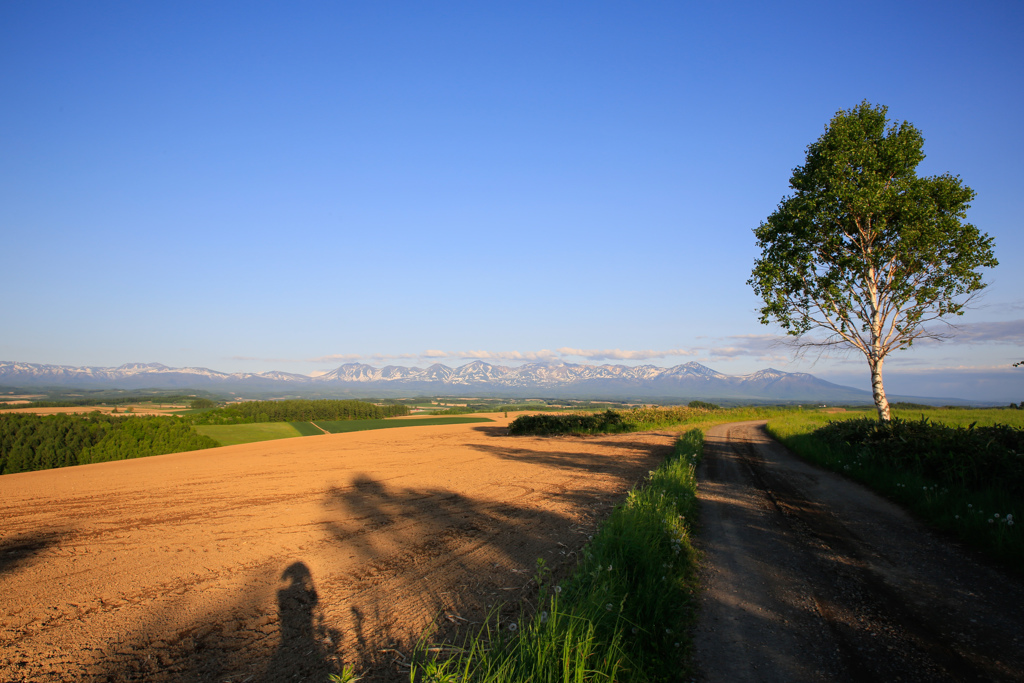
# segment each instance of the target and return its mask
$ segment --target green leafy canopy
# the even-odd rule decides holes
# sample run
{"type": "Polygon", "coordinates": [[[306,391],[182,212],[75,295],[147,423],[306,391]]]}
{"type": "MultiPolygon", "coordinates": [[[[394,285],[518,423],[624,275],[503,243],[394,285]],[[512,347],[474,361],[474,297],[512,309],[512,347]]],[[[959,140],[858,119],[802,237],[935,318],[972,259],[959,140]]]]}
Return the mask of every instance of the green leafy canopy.
{"type": "Polygon", "coordinates": [[[924,158],[922,134],[908,122],[888,124],[885,106],[874,107],[865,101],[848,111],[838,111],[821,137],[807,148],[806,164],[795,169],[790,182],[793,194],[784,198],[776,211],[755,230],[761,253],[748,283],[763,300],[761,323],[777,322],[790,334],[798,336],[817,328],[830,332],[826,344],[847,344],[881,360],[891,349],[909,347],[916,338],[938,335],[924,327],[927,322],[962,312],[971,295],[984,287],[979,269],[997,266],[992,239],[964,220],[975,193],[956,176],[917,177],[916,168],[924,158]]]}

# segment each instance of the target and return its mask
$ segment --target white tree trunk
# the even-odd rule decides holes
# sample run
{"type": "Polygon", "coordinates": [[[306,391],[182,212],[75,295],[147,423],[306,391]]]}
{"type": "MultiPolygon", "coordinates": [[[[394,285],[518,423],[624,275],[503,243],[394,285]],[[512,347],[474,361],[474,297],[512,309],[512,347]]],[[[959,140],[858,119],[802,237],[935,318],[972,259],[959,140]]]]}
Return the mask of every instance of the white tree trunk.
{"type": "Polygon", "coordinates": [[[880,421],[887,422],[891,420],[890,407],[884,389],[882,375],[883,358],[869,358],[869,362],[871,370],[871,375],[873,399],[877,409],[880,421]]]}

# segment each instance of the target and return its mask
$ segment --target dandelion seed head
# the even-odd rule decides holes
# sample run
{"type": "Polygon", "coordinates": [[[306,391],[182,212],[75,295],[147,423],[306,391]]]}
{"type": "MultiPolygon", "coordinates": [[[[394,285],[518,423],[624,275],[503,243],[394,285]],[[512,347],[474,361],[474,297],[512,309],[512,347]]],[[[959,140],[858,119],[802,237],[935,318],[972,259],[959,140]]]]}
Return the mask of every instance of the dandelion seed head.
{"type": "Polygon", "coordinates": [[[993,524],[994,522],[993,518],[989,518],[988,521],[989,524],[993,524]]]}
{"type": "Polygon", "coordinates": [[[614,608],[613,607],[612,603],[607,603],[605,607],[606,609],[606,611],[610,611],[614,608]]]}
{"type": "Polygon", "coordinates": [[[518,627],[516,622],[513,622],[508,625],[508,629],[511,633],[516,631],[518,627]]]}
{"type": "Polygon", "coordinates": [[[562,590],[561,586],[555,586],[554,588],[554,592],[557,594],[559,594],[562,590]]]}
{"type": "Polygon", "coordinates": [[[1009,518],[1006,522],[1007,525],[1010,526],[1014,525],[1014,520],[1010,519],[1009,518]]]}

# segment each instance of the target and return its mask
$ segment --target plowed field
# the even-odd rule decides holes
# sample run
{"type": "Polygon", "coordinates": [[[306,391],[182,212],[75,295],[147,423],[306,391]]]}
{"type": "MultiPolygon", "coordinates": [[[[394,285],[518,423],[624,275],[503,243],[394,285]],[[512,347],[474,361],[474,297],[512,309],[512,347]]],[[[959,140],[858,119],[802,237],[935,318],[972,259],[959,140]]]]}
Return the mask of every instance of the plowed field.
{"type": "Polygon", "coordinates": [[[506,419],[495,415],[496,423],[422,427],[299,438],[0,477],[0,680],[61,681],[268,681],[320,679],[350,662],[377,679],[400,675],[412,641],[434,622],[449,630],[479,622],[489,605],[526,596],[537,557],[557,567],[566,564],[613,505],[671,450],[672,434],[652,434],[546,439],[505,436],[506,419]]]}

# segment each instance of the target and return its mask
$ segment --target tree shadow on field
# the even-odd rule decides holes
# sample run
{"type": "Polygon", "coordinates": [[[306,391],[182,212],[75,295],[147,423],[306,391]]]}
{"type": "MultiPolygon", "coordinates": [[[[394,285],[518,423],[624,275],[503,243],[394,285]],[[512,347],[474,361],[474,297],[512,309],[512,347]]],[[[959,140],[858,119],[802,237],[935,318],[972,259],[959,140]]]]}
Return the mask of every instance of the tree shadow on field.
{"type": "MultiPolygon", "coordinates": [[[[186,581],[184,593],[164,592],[137,621],[132,632],[114,634],[76,676],[92,681],[143,681],[159,683],[325,681],[346,662],[368,676],[363,680],[408,680],[408,670],[396,665],[409,655],[417,639],[426,632],[433,642],[456,642],[482,622],[489,609],[505,603],[502,620],[518,616],[518,601],[530,598],[536,587],[532,581],[536,559],[543,557],[556,576],[570,569],[587,533],[578,522],[550,508],[546,498],[524,485],[499,499],[473,497],[446,490],[395,487],[366,475],[358,475],[347,485],[330,488],[322,498],[324,536],[305,561],[273,555],[252,575],[246,588],[228,593],[184,627],[169,629],[214,576],[186,581]],[[266,605],[266,586],[279,576],[275,610],[266,605]],[[339,568],[336,572],[315,577],[309,567],[315,562],[339,568]]],[[[574,505],[592,509],[609,504],[605,490],[583,486],[560,496],[574,505]]]]}
{"type": "Polygon", "coordinates": [[[569,573],[588,533],[661,454],[658,444],[635,444],[647,457],[637,458],[629,445],[614,444],[627,458],[545,450],[532,442],[496,441],[474,447],[493,456],[565,469],[567,476],[548,477],[553,481],[543,485],[528,477],[492,483],[474,494],[435,487],[404,487],[365,473],[319,493],[319,508],[310,524],[317,529],[296,558],[293,551],[269,551],[259,563],[237,568],[238,580],[218,598],[202,600],[203,591],[216,590],[220,576],[184,573],[136,613],[133,632],[113,635],[84,667],[82,677],[97,681],[217,682],[325,681],[346,662],[370,680],[408,680],[408,670],[401,667],[417,639],[425,634],[434,642],[457,642],[476,629],[490,610],[502,605],[501,620],[518,618],[520,602],[535,595],[534,576],[537,558],[543,558],[556,578],[569,573]],[[182,616],[201,603],[205,607],[180,628],[182,616]],[[600,480],[584,476],[589,470],[602,473],[600,480]]]}
{"type": "Polygon", "coordinates": [[[67,534],[63,532],[34,532],[20,534],[0,541],[0,574],[16,571],[22,565],[39,553],[50,547],[58,544],[67,534]]]}
{"type": "Polygon", "coordinates": [[[637,468],[636,457],[645,458],[653,465],[661,464],[672,452],[674,447],[669,443],[664,445],[635,441],[596,441],[592,442],[596,450],[614,449],[621,452],[617,455],[601,454],[589,452],[558,451],[547,448],[531,448],[522,443],[512,442],[508,445],[470,444],[473,449],[502,459],[526,462],[557,468],[579,470],[591,472],[599,471],[616,476],[622,476],[637,468]]]}
{"type": "Polygon", "coordinates": [[[483,434],[490,437],[504,437],[509,436],[507,426],[500,426],[490,425],[488,426],[481,426],[473,427],[472,430],[483,434]]]}
{"type": "MultiPolygon", "coordinates": [[[[325,526],[339,547],[358,560],[350,577],[353,598],[333,625],[341,629],[346,647],[360,652],[359,668],[379,671],[389,667],[394,650],[408,651],[426,628],[438,628],[430,637],[435,642],[457,642],[468,625],[481,623],[489,608],[505,603],[502,619],[518,618],[518,601],[529,598],[537,588],[533,581],[537,559],[541,557],[557,577],[575,565],[576,555],[592,527],[551,507],[552,493],[540,494],[524,484],[513,496],[490,500],[439,489],[396,488],[360,474],[348,486],[331,488],[323,501],[329,516],[325,526]],[[427,615],[440,617],[432,625],[427,615]]],[[[611,508],[613,496],[601,488],[586,486],[557,493],[558,503],[591,512],[611,508]]]]}

